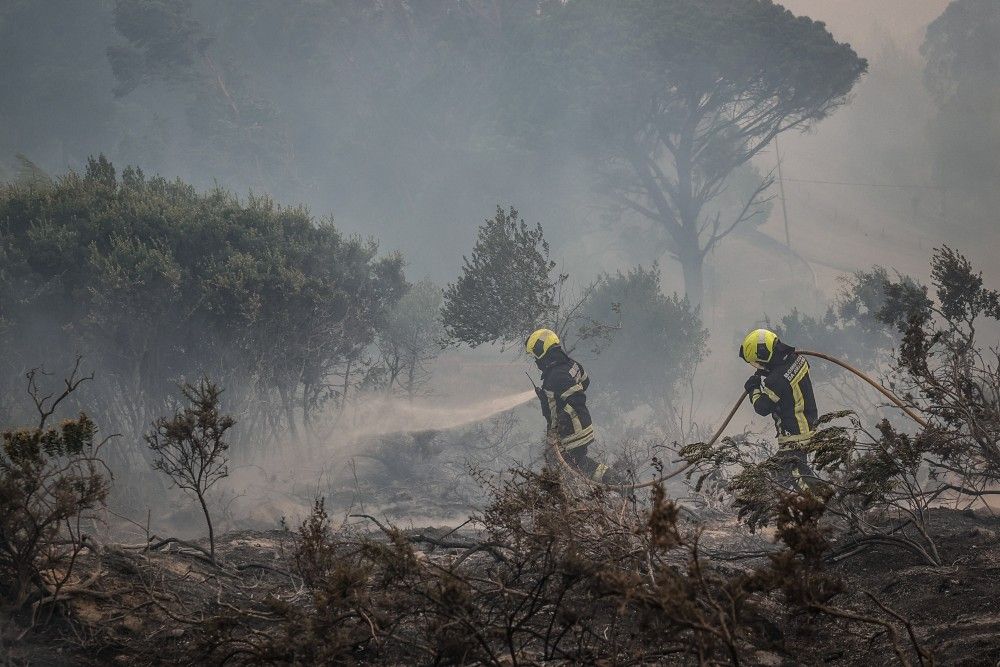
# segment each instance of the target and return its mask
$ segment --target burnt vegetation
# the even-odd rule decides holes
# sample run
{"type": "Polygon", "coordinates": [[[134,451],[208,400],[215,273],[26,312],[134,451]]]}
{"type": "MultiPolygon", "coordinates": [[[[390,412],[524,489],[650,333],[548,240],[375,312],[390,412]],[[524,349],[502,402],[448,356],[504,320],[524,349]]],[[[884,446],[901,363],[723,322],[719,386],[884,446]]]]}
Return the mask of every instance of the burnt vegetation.
{"type": "MultiPolygon", "coordinates": [[[[27,377],[39,418],[35,426],[4,434],[2,555],[4,600],[12,619],[38,639],[71,627],[78,655],[200,664],[538,664],[543,662],[614,664],[780,664],[784,661],[851,663],[870,650],[903,665],[928,665],[964,657],[988,621],[961,617],[947,627],[926,608],[929,587],[959,588],[999,555],[991,521],[960,509],[998,491],[992,435],[998,427],[994,358],[976,348],[975,331],[983,319],[996,319],[998,298],[961,255],[945,247],[934,255],[930,290],[909,281],[887,282],[878,318],[904,326],[899,351],[893,355],[893,385],[930,423],[919,432],[886,418],[870,426],[848,411],[826,415],[809,449],[824,484],[804,492],[781,478],[780,455],[765,442],[729,437],[716,446],[689,444],[678,453],[692,463],[693,494],[711,492],[720,500],[708,514],[677,503],[661,484],[647,494],[614,492],[582,482],[557,467],[513,468],[499,474],[473,471],[488,498],[482,509],[456,528],[409,529],[355,510],[333,518],[321,497],[296,530],[210,536],[207,545],[151,535],[141,544],[106,543],[85,530],[85,521],[99,521],[110,481],[100,461],[96,427],[84,414],[50,427],[53,411],[87,379],[74,370],[59,392],[43,393],[36,370],[27,377]],[[911,574],[866,574],[874,561],[890,558],[911,574]],[[896,587],[897,576],[914,577],[915,587],[896,587]],[[752,531],[769,527],[767,540],[752,531]]],[[[220,411],[220,389],[206,381],[184,389],[187,404],[154,424],[148,442],[195,495],[225,470],[223,437],[234,422],[220,411]]]]}
{"type": "MultiPolygon", "coordinates": [[[[743,268],[719,267],[729,246],[782,245],[757,228],[769,217],[775,176],[761,159],[791,132],[809,130],[850,102],[869,62],[815,21],[766,0],[428,0],[416,2],[247,0],[72,3],[0,2],[0,69],[9,79],[0,117],[0,665],[54,664],[293,665],[705,665],[1000,664],[1000,523],[994,513],[1000,480],[1000,294],[956,248],[933,250],[927,284],[879,265],[846,277],[829,310],[819,316],[783,306],[766,321],[785,341],[862,367],[905,405],[905,413],[838,367],[817,372],[816,386],[834,407],[803,447],[819,480],[803,489],[788,474],[789,452],[757,432],[708,439],[696,376],[710,349],[727,347],[716,291],[743,268]],[[553,329],[594,380],[587,398],[602,411],[600,453],[631,485],[611,489],[575,473],[510,406],[531,388],[497,399],[509,379],[487,350],[509,355],[540,325],[553,329]],[[231,509],[255,482],[269,515],[235,520],[231,509]],[[343,229],[376,229],[397,253],[343,229]],[[442,425],[417,419],[434,410],[457,418],[442,425]],[[330,217],[276,201],[307,201],[330,217]],[[646,264],[612,265],[617,252],[646,264]],[[408,274],[433,262],[434,278],[408,274]],[[186,180],[150,175],[128,161],[186,180]]],[[[999,12],[996,0],[956,0],[925,32],[923,78],[938,110],[926,130],[934,191],[957,245],[995,223],[999,12]]],[[[742,290],[776,303],[805,284],[753,282],[742,290]]],[[[792,246],[766,260],[813,271],[792,246]]],[[[880,178],[869,184],[830,181],[828,185],[912,189],[880,178]]]]}

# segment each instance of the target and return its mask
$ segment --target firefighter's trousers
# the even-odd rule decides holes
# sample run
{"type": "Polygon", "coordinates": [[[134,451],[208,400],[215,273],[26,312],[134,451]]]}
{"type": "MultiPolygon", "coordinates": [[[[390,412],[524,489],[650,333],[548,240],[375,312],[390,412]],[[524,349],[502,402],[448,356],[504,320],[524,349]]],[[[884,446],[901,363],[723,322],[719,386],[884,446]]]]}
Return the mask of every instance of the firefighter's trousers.
{"type": "Polygon", "coordinates": [[[801,449],[791,446],[782,446],[777,455],[776,455],[781,465],[781,470],[779,474],[779,484],[791,490],[802,491],[815,491],[822,487],[824,483],[817,475],[808,462],[807,453],[801,449]]]}

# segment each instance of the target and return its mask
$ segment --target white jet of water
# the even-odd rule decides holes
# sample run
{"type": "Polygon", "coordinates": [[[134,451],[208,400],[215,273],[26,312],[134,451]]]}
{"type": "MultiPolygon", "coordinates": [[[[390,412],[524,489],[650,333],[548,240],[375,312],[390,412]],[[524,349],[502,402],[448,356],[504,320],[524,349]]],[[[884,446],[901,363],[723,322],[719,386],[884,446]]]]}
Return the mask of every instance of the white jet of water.
{"type": "Polygon", "coordinates": [[[493,416],[520,406],[535,397],[533,389],[515,394],[491,399],[464,406],[446,405],[425,399],[412,401],[396,397],[373,398],[362,403],[351,416],[351,424],[336,434],[338,440],[347,441],[395,433],[446,430],[486,420],[493,416]]]}

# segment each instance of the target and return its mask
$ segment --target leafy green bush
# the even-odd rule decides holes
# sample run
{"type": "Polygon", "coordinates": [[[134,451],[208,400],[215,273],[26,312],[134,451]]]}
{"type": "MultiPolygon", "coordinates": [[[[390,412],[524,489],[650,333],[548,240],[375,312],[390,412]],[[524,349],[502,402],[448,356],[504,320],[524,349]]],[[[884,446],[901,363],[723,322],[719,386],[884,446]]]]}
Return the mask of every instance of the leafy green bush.
{"type": "Polygon", "coordinates": [[[233,389],[229,399],[254,432],[265,435],[278,428],[294,432],[328,401],[342,400],[344,389],[361,380],[361,355],[374,339],[376,323],[395,301],[403,288],[400,256],[378,258],[376,244],[343,236],[329,220],[315,221],[304,208],[279,206],[265,197],[249,195],[244,201],[220,188],[204,194],[181,182],[148,177],[130,167],[119,174],[104,157],[91,159],[84,175],[70,173],[45,186],[8,185],[0,187],[0,258],[0,300],[4,305],[2,336],[4,374],[14,373],[49,358],[52,350],[83,354],[95,365],[96,379],[81,396],[101,409],[101,422],[120,432],[137,435],[168,406],[170,389],[185,378],[212,376],[233,389]]]}
{"type": "Polygon", "coordinates": [[[659,408],[672,403],[678,384],[692,376],[696,367],[705,356],[708,333],[703,327],[697,308],[692,307],[688,300],[677,295],[667,296],[662,293],[660,269],[655,265],[648,269],[639,266],[631,270],[601,277],[585,299],[582,310],[584,322],[611,322],[618,319],[618,326],[602,326],[603,335],[588,339],[586,329],[580,331],[579,339],[590,342],[589,349],[579,348],[575,353],[586,365],[595,382],[594,391],[613,397],[620,407],[627,409],[643,404],[659,408]]]}

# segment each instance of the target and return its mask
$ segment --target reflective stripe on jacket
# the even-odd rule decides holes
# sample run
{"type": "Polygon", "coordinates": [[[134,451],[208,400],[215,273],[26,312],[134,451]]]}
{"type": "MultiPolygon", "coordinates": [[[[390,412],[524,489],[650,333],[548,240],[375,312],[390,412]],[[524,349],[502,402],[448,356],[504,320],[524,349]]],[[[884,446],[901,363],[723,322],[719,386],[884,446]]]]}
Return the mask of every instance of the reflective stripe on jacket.
{"type": "Polygon", "coordinates": [[[809,373],[809,365],[806,359],[791,352],[784,358],[771,364],[766,371],[759,371],[755,377],[759,380],[757,387],[748,382],[751,402],[756,412],[761,415],[770,415],[774,418],[778,431],[778,443],[787,444],[808,440],[812,435],[818,416],[817,407],[809,373]]]}
{"type": "Polygon", "coordinates": [[[541,361],[543,398],[541,400],[542,411],[548,423],[549,430],[556,432],[564,449],[569,450],[588,445],[594,441],[594,431],[589,411],[586,405],[586,392],[590,383],[589,378],[582,365],[572,359],[559,348],[552,348],[541,361]]]}

